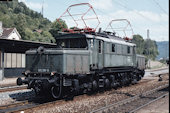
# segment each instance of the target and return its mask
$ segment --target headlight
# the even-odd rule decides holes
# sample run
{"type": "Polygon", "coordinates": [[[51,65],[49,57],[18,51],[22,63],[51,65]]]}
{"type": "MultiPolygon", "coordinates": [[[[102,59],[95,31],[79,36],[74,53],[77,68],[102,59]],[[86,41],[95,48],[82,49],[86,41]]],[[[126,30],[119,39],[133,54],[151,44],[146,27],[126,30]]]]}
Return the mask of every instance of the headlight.
{"type": "Polygon", "coordinates": [[[54,76],[56,73],[57,72],[51,72],[51,76],[54,76]]]}
{"type": "Polygon", "coordinates": [[[28,71],[25,71],[25,75],[28,75],[30,72],[30,70],[26,70],[28,71]]]}

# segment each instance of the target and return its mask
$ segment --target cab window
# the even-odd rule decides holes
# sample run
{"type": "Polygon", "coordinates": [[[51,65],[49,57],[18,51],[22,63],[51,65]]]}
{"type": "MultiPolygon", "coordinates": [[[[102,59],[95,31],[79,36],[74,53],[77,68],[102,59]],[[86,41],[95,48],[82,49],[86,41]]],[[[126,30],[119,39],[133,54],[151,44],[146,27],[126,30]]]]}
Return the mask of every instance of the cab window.
{"type": "Polygon", "coordinates": [[[70,38],[68,39],[60,39],[56,40],[57,48],[87,48],[87,44],[88,46],[86,39],[84,38],[70,38]]]}
{"type": "Polygon", "coordinates": [[[101,53],[101,41],[99,41],[99,47],[98,45],[99,49],[99,53],[101,53]]]}
{"type": "Polygon", "coordinates": [[[128,46],[127,49],[127,53],[130,54],[131,53],[130,50],[130,46],[128,46]]]}
{"type": "Polygon", "coordinates": [[[115,44],[112,44],[112,52],[115,52],[115,44]]]}

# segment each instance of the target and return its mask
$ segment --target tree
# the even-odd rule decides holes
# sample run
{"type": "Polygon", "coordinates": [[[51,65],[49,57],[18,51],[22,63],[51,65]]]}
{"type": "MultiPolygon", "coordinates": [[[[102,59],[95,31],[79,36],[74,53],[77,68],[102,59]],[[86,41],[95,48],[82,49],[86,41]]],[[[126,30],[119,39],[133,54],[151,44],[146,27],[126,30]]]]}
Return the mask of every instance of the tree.
{"type": "Polygon", "coordinates": [[[140,35],[134,35],[132,41],[132,42],[136,44],[136,48],[137,54],[143,54],[144,48],[144,40],[142,36],[140,35]]]}
{"type": "Polygon", "coordinates": [[[55,40],[53,36],[52,38],[52,36],[48,31],[44,31],[41,33],[42,37],[42,42],[55,43],[55,40]]]}
{"type": "Polygon", "coordinates": [[[136,44],[136,48],[137,54],[141,54],[146,56],[147,59],[146,60],[150,59],[148,58],[155,60],[156,56],[160,53],[158,53],[158,49],[156,43],[157,42],[149,39],[144,40],[142,36],[138,35],[134,35],[132,41],[132,42],[136,44]]]}
{"type": "MultiPolygon", "coordinates": [[[[5,14],[9,13],[8,12],[8,11],[5,6],[2,5],[0,8],[0,11],[5,14]]],[[[0,2],[0,4],[1,4],[1,3],[0,2]]]]}
{"type": "Polygon", "coordinates": [[[26,28],[25,31],[25,37],[21,38],[24,40],[32,40],[32,41],[36,39],[34,39],[33,32],[28,28],[26,28]]]}
{"type": "MultiPolygon", "coordinates": [[[[4,22],[3,23],[3,27],[8,28],[16,28],[21,36],[22,39],[25,40],[38,41],[45,42],[49,42],[55,43],[55,40],[53,36],[54,35],[54,36],[56,35],[56,31],[61,30],[61,28],[57,22],[57,21],[53,23],[53,27],[52,24],[52,22],[46,18],[43,18],[42,14],[39,13],[30,9],[22,2],[18,2],[18,0],[14,0],[11,2],[1,2],[0,0],[0,21],[4,22]],[[35,31],[39,31],[43,31],[40,33],[35,31]],[[49,33],[49,28],[51,31],[49,33]],[[53,35],[52,36],[51,32],[53,33],[53,35]],[[36,32],[33,32],[34,31],[36,32]]],[[[63,28],[67,28],[67,26],[64,21],[60,20],[62,24],[63,28]]]]}
{"type": "Polygon", "coordinates": [[[32,41],[36,41],[43,42],[41,41],[42,39],[42,38],[40,34],[41,33],[35,32],[33,34],[32,41]]]}
{"type": "Polygon", "coordinates": [[[148,59],[151,58],[149,59],[155,60],[156,56],[159,54],[158,49],[156,43],[157,42],[150,39],[146,39],[145,42],[144,49],[145,47],[144,51],[144,55],[146,55],[148,59]]]}
{"type": "Polygon", "coordinates": [[[57,36],[59,31],[60,31],[64,28],[67,28],[67,26],[65,22],[66,21],[64,21],[60,19],[58,23],[57,18],[52,24],[51,29],[48,31],[53,35],[51,36],[56,37],[57,36]]]}
{"type": "Polygon", "coordinates": [[[26,24],[25,15],[21,14],[19,14],[17,20],[15,22],[16,27],[21,36],[22,39],[24,39],[25,35],[25,28],[26,24]]]}
{"type": "Polygon", "coordinates": [[[19,6],[14,9],[14,13],[18,14],[19,13],[24,12],[24,9],[21,7],[19,6]]]}

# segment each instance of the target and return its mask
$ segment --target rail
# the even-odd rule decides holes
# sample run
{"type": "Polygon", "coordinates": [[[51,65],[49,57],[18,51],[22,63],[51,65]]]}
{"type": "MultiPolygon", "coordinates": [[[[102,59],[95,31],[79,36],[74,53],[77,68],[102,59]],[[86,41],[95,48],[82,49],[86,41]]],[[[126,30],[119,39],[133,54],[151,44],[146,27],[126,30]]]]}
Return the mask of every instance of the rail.
{"type": "Polygon", "coordinates": [[[163,98],[164,98],[164,97],[169,95],[169,93],[167,93],[163,95],[145,104],[141,106],[136,108],[137,109],[134,109],[128,113],[134,113],[139,110],[152,103],[163,98]]]}
{"type": "Polygon", "coordinates": [[[19,106],[22,106],[28,104],[28,103],[27,99],[26,101],[23,101],[9,104],[0,106],[0,112],[9,112],[10,110],[19,106]]]}
{"type": "Polygon", "coordinates": [[[3,112],[8,112],[12,113],[25,112],[33,109],[40,108],[42,106],[47,106],[52,105],[57,103],[55,102],[60,103],[64,100],[57,100],[48,102],[44,102],[42,101],[41,103],[41,99],[37,100],[37,99],[35,100],[28,100],[24,101],[11,104],[0,106],[0,113],[3,112]],[[34,101],[38,101],[39,102],[34,102],[34,101]]]}
{"type": "Polygon", "coordinates": [[[158,90],[165,88],[169,86],[169,84],[165,84],[165,85],[159,87],[152,90],[146,92],[142,94],[139,94],[133,97],[120,101],[116,103],[112,104],[109,105],[95,110],[90,112],[91,113],[101,112],[106,110],[110,108],[115,106],[119,106],[124,104],[129,103],[132,101],[133,101],[141,97],[141,96],[145,96],[150,94],[158,90]]]}
{"type": "Polygon", "coordinates": [[[4,87],[0,87],[0,93],[9,91],[22,90],[27,88],[27,86],[25,85],[21,85],[23,86],[11,86],[7,87],[9,86],[4,87]]]}

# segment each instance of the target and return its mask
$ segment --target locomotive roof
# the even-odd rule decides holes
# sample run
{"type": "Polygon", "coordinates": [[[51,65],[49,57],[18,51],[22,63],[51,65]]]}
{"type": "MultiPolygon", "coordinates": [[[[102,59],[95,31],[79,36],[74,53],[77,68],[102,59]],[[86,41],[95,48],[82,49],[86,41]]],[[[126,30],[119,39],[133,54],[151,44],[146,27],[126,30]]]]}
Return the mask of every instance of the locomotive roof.
{"type": "Polygon", "coordinates": [[[113,36],[109,36],[109,34],[107,38],[105,37],[98,36],[87,34],[86,33],[86,37],[89,38],[93,38],[105,41],[106,42],[110,42],[120,44],[131,46],[136,46],[136,44],[128,42],[127,42],[123,39],[119,37],[113,36]]]}
{"type": "Polygon", "coordinates": [[[112,36],[108,35],[104,36],[97,35],[87,34],[73,33],[69,33],[65,34],[64,32],[64,34],[57,36],[56,39],[61,39],[76,38],[92,38],[93,40],[93,38],[105,41],[106,42],[110,42],[120,44],[131,46],[136,46],[136,44],[128,42],[121,38],[116,36],[112,36]]]}
{"type": "Polygon", "coordinates": [[[60,35],[59,35],[56,37],[54,38],[59,39],[63,39],[76,38],[85,38],[86,36],[86,35],[78,33],[65,33],[60,35]]]}

